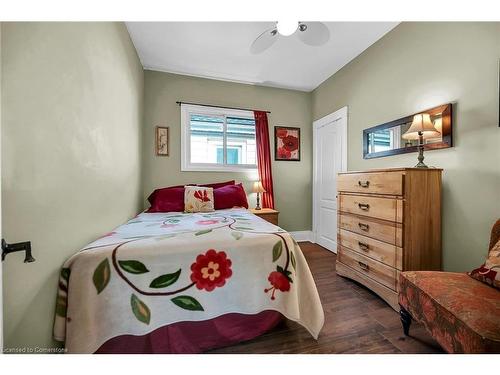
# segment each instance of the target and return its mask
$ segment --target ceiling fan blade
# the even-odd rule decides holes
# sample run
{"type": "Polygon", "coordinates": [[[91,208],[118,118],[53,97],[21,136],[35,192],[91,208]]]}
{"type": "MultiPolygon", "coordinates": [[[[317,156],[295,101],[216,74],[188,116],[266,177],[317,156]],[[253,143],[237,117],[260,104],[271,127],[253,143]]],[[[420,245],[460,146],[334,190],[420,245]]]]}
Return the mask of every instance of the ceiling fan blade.
{"type": "Polygon", "coordinates": [[[301,41],[308,45],[315,46],[319,46],[325,44],[329,40],[330,36],[330,32],[327,26],[320,22],[299,22],[298,36],[301,41]]]}
{"type": "Polygon", "coordinates": [[[276,27],[267,30],[258,36],[250,46],[250,52],[253,54],[257,54],[261,53],[266,50],[274,44],[278,37],[276,27]]]}

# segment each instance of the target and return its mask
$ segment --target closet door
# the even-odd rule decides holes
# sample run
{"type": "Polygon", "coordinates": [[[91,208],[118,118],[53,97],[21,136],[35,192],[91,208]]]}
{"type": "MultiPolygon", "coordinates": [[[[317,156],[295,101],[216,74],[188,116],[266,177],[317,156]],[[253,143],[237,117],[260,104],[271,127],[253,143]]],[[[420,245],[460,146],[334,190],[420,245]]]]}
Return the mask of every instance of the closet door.
{"type": "Polygon", "coordinates": [[[318,120],[313,122],[313,150],[314,154],[313,171],[313,233],[316,243],[333,252],[337,252],[337,173],[347,170],[347,107],[344,107],[339,110],[318,120]]]}

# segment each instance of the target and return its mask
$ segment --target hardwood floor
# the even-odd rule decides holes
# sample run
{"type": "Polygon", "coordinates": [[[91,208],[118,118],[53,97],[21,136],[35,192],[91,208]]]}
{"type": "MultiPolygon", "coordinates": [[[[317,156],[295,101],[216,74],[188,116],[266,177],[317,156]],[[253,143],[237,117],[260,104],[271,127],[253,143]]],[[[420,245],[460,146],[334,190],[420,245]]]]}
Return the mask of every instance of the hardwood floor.
{"type": "Polygon", "coordinates": [[[211,351],[210,353],[239,353],[243,354],[288,353],[365,353],[369,354],[384,353],[443,353],[442,349],[428,334],[424,328],[413,322],[410,331],[411,337],[405,337],[402,331],[399,315],[374,293],[359,284],[336,275],[335,270],[335,255],[317,244],[305,242],[300,244],[315,279],[325,313],[325,324],[317,342],[312,338],[305,328],[294,322],[285,319],[276,327],[264,335],[252,340],[232,346],[211,351]]]}

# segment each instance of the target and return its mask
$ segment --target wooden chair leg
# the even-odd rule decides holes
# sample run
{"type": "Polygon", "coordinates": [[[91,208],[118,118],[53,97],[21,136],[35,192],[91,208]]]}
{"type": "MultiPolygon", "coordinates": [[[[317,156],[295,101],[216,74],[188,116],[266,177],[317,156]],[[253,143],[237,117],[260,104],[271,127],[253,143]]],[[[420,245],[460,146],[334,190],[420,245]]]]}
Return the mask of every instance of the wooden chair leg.
{"type": "Polygon", "coordinates": [[[409,335],[409,330],[412,320],[412,318],[410,314],[404,307],[400,305],[400,319],[402,323],[404,335],[407,336],[409,335]]]}

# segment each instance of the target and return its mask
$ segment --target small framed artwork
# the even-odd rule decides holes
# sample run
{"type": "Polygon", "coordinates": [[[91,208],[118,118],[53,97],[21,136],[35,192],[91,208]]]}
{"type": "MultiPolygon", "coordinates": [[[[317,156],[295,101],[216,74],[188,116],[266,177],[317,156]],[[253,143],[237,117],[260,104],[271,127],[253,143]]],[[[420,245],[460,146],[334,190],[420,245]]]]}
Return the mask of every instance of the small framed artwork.
{"type": "Polygon", "coordinates": [[[300,161],[300,147],[301,143],[300,136],[300,128],[290,127],[274,126],[275,152],[275,160],[280,161],[300,161]]]}
{"type": "Polygon", "coordinates": [[[157,156],[169,156],[169,127],[163,127],[157,126],[156,129],[155,143],[156,153],[157,156]]]}

